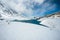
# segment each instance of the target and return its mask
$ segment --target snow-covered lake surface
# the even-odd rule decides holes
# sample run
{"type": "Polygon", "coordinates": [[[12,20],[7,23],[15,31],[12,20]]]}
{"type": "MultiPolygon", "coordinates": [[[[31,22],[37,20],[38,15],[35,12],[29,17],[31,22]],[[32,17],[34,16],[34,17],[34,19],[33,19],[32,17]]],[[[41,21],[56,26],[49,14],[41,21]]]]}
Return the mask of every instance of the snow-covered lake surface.
{"type": "Polygon", "coordinates": [[[50,28],[47,28],[43,26],[39,25],[31,24],[27,23],[15,22],[11,22],[9,25],[8,23],[4,21],[0,21],[0,40],[60,40],[60,26],[59,28],[60,24],[60,20],[59,22],[60,19],[59,18],[55,19],[57,18],[53,19],[47,19],[41,22],[43,23],[40,24],[44,24],[49,26],[50,28]],[[51,28],[53,29],[51,31],[50,27],[51,28]],[[54,26],[54,27],[53,28],[53,26],[54,26]]]}

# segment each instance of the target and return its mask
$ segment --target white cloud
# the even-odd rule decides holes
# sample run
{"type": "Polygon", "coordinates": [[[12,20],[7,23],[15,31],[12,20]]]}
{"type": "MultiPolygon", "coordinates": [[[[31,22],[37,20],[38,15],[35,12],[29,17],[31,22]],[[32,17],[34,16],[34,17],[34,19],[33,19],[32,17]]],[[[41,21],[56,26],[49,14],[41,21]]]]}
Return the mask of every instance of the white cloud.
{"type": "MultiPolygon", "coordinates": [[[[36,13],[36,14],[40,12],[40,14],[42,14],[45,13],[47,10],[51,10],[51,8],[55,8],[55,5],[51,5],[51,4],[46,2],[46,3],[45,3],[41,6],[41,8],[39,8],[38,10],[33,10],[33,8],[35,7],[34,5],[36,5],[36,3],[38,3],[38,5],[42,4],[45,0],[3,0],[5,2],[5,4],[8,4],[8,6],[15,10],[16,11],[20,14],[17,15],[22,14],[22,13],[25,13],[28,17],[33,17],[34,15],[33,14],[36,13]],[[51,6],[50,5],[51,5],[51,6]]],[[[36,15],[35,16],[36,16],[36,15]]]]}
{"type": "Polygon", "coordinates": [[[32,8],[26,9],[26,8],[28,6],[28,7],[33,7],[34,5],[33,5],[33,2],[38,3],[40,4],[43,3],[43,0],[2,0],[6,4],[11,7],[12,9],[15,9],[17,11],[21,13],[23,12],[23,13],[26,11],[26,13],[28,13],[28,14],[32,14],[33,11],[32,8]],[[26,2],[26,4],[23,3],[26,2]],[[26,5],[28,5],[26,6],[26,5]],[[17,2],[17,3],[16,2],[17,2]]]}
{"type": "Polygon", "coordinates": [[[45,0],[32,0],[40,4],[42,4],[44,1],[45,0]]]}

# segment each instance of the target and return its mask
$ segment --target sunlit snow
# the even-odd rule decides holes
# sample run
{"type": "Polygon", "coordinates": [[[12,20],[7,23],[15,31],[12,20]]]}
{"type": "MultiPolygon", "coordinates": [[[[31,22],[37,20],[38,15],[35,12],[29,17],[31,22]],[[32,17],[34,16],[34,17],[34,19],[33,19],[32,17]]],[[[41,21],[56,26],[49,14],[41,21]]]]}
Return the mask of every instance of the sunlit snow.
{"type": "MultiPolygon", "coordinates": [[[[42,4],[44,2],[44,0],[33,0],[31,1],[31,0],[0,0],[0,18],[1,20],[0,20],[0,40],[60,40],[60,18],[45,18],[38,21],[42,21],[41,24],[47,25],[49,28],[45,27],[41,25],[35,25],[35,24],[31,24],[31,23],[23,23],[23,22],[10,22],[11,20],[14,20],[17,19],[17,20],[30,20],[31,19],[31,17],[34,17],[34,16],[41,16],[41,15],[46,15],[44,14],[47,10],[51,10],[52,8],[56,8],[56,5],[55,4],[53,6],[50,6],[51,4],[50,3],[45,3],[43,6],[41,5],[42,6],[41,8],[43,9],[38,8],[40,7],[40,4],[42,4]],[[48,7],[49,9],[46,10],[46,9],[48,7]],[[39,15],[41,13],[41,15],[39,15]],[[26,13],[27,15],[25,15],[26,13]],[[36,13],[39,13],[39,14],[36,13]],[[37,9],[39,9],[37,10],[37,9]],[[37,4],[38,4],[38,5],[37,4]],[[37,6],[36,5],[37,5],[37,6]],[[37,14],[37,15],[36,14],[37,14]]],[[[52,9],[55,10],[55,9],[52,9]]]]}

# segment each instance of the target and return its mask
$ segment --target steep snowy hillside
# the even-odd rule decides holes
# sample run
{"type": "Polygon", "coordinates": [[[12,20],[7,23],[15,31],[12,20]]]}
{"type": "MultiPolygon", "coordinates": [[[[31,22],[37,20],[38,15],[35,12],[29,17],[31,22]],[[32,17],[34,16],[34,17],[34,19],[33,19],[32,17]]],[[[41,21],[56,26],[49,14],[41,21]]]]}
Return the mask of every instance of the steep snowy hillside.
{"type": "Polygon", "coordinates": [[[40,23],[43,24],[55,29],[59,30],[60,32],[60,20],[59,22],[60,18],[60,17],[58,18],[47,18],[40,23]]]}
{"type": "Polygon", "coordinates": [[[0,21],[0,40],[60,40],[60,37],[59,39],[60,36],[59,37],[60,32],[60,31],[56,30],[51,30],[48,28],[46,28],[43,26],[36,25],[27,23],[14,22],[12,22],[9,24],[8,24],[4,21],[0,21]]]}

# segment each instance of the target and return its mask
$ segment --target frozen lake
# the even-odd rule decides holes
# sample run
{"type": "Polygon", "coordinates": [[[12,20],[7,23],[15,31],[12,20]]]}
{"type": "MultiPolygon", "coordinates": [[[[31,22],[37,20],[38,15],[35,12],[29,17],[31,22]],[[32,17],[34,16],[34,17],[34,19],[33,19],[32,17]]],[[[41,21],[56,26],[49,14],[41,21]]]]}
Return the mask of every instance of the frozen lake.
{"type": "Polygon", "coordinates": [[[41,26],[33,24],[26,23],[16,22],[12,22],[9,24],[4,21],[0,21],[0,40],[60,40],[60,30],[55,29],[57,28],[50,30],[50,28],[48,28],[41,26]]]}

